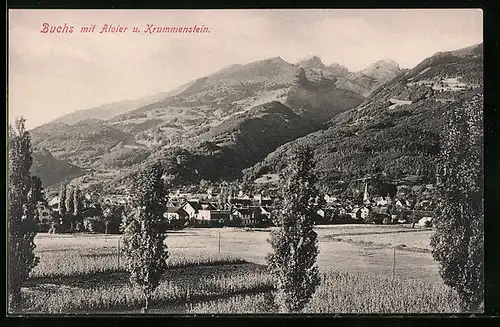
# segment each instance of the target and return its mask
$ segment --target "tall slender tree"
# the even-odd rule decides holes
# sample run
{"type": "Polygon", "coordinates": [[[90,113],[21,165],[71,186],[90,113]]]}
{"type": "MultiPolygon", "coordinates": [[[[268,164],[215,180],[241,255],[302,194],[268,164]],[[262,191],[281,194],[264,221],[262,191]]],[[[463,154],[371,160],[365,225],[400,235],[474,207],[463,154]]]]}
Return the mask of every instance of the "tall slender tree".
{"type": "Polygon", "coordinates": [[[440,264],[440,273],[445,283],[457,291],[460,299],[462,310],[468,312],[477,312],[484,300],[484,179],[483,147],[483,95],[478,95],[464,102],[462,107],[452,112],[448,127],[442,139],[442,152],[440,160],[438,178],[438,191],[441,202],[438,214],[434,222],[436,230],[431,239],[432,252],[433,256],[440,264]]]}
{"type": "Polygon", "coordinates": [[[66,214],[66,194],[67,196],[66,189],[66,185],[65,183],[61,183],[59,191],[59,196],[58,194],[59,200],[58,208],[59,210],[59,214],[61,218],[64,218],[66,214]]]}
{"type": "Polygon", "coordinates": [[[30,135],[25,126],[25,119],[20,118],[15,121],[14,127],[9,126],[8,139],[8,180],[8,264],[8,279],[9,309],[14,311],[21,301],[21,286],[28,277],[30,272],[38,263],[38,259],[34,253],[35,246],[34,241],[38,228],[36,217],[36,204],[40,197],[40,187],[31,183],[38,180],[32,178],[30,171],[33,161],[30,135]]]}
{"type": "Polygon", "coordinates": [[[167,205],[167,192],[163,178],[163,171],[160,161],[141,172],[136,182],[132,196],[130,211],[123,216],[122,227],[124,233],[122,237],[123,245],[123,251],[127,260],[127,268],[130,273],[130,280],[142,290],[145,302],[144,311],[148,310],[153,293],[157,287],[161,276],[167,268],[168,250],[165,242],[167,235],[163,225],[163,214],[167,205]]]}
{"type": "Polygon", "coordinates": [[[83,208],[83,197],[80,189],[76,188],[75,189],[73,193],[73,206],[74,226],[76,231],[81,231],[83,224],[83,220],[81,214],[81,212],[83,208]]]}
{"type": "Polygon", "coordinates": [[[65,205],[66,211],[66,215],[63,219],[65,227],[66,228],[71,232],[73,232],[75,227],[74,205],[74,187],[72,186],[68,186],[66,190],[65,205]]]}
{"type": "Polygon", "coordinates": [[[299,312],[304,308],[320,283],[319,272],[316,262],[318,251],[317,233],[313,230],[314,218],[323,201],[316,186],[317,178],[314,172],[313,150],[308,147],[302,147],[295,151],[288,167],[281,174],[280,179],[282,183],[280,193],[282,198],[281,209],[276,223],[279,227],[271,233],[269,241],[274,251],[268,255],[268,267],[276,282],[277,292],[275,302],[281,312],[299,312]]]}
{"type": "Polygon", "coordinates": [[[74,215],[74,187],[70,186],[68,186],[66,192],[65,203],[66,211],[67,215],[74,215]]]}
{"type": "Polygon", "coordinates": [[[81,211],[83,206],[82,201],[82,197],[80,189],[76,188],[75,187],[73,194],[73,214],[74,216],[78,216],[79,215],[81,211]]]}

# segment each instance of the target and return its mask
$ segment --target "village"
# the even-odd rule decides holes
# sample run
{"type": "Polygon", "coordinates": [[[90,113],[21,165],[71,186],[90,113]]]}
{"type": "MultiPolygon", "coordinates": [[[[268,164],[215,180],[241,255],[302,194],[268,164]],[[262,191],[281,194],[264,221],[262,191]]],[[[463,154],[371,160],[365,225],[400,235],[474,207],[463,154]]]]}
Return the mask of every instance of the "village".
{"type": "MultiPolygon", "coordinates": [[[[220,188],[209,187],[204,193],[186,192],[179,189],[169,195],[164,214],[166,229],[179,229],[187,227],[228,227],[261,228],[274,226],[273,218],[279,213],[279,201],[273,196],[258,194],[246,194],[242,190],[223,196],[220,188]]],[[[396,196],[371,196],[368,191],[368,183],[364,183],[364,192],[357,197],[339,197],[328,193],[324,195],[324,202],[314,218],[315,225],[344,224],[409,224],[427,227],[431,227],[437,203],[433,197],[434,184],[430,184],[414,187],[399,187],[396,196]]],[[[115,194],[103,196],[94,192],[84,192],[79,200],[80,204],[73,204],[68,209],[68,200],[61,201],[59,195],[38,203],[38,211],[40,232],[56,232],[120,233],[120,225],[123,211],[130,199],[129,195],[115,194]]]]}

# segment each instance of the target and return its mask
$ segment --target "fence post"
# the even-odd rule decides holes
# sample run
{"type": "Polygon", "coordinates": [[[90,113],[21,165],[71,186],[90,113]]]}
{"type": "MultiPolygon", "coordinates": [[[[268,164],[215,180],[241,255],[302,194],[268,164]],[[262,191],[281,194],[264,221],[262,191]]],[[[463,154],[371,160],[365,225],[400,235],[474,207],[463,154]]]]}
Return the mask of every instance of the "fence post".
{"type": "Polygon", "coordinates": [[[120,268],[120,238],[118,238],[117,247],[118,252],[117,255],[118,253],[117,260],[118,264],[118,268],[120,268]]]}
{"type": "Polygon", "coordinates": [[[394,247],[393,252],[393,272],[392,281],[396,280],[395,279],[396,259],[396,247],[394,247]]]}

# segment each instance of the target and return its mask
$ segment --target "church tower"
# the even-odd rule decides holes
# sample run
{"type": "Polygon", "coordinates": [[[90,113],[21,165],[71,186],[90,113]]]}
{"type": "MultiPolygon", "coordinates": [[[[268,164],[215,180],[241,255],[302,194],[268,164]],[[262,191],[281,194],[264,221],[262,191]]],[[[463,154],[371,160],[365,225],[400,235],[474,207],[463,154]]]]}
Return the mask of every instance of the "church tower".
{"type": "Polygon", "coordinates": [[[367,187],[367,183],[365,180],[365,187],[363,196],[363,200],[365,203],[369,201],[369,196],[367,187]]]}

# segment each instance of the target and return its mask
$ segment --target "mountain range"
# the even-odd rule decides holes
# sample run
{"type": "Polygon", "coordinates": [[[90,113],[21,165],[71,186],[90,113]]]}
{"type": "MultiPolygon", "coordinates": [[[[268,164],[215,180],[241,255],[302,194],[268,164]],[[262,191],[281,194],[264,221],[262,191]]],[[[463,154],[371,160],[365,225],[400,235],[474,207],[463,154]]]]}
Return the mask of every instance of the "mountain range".
{"type": "Polygon", "coordinates": [[[265,173],[278,172],[286,163],[286,159],[295,148],[301,145],[309,145],[315,149],[318,171],[323,181],[332,184],[337,180],[354,179],[369,175],[375,172],[381,172],[395,179],[401,180],[409,176],[418,176],[422,182],[433,182],[434,178],[435,160],[440,151],[440,135],[449,120],[448,115],[452,110],[459,110],[473,102],[476,110],[483,110],[476,98],[483,95],[483,48],[482,44],[450,52],[438,53],[426,59],[413,69],[402,73],[371,93],[363,104],[354,109],[342,112],[327,123],[330,128],[309,134],[283,145],[269,155],[262,161],[245,171],[245,178],[251,180],[265,173]]]}
{"type": "Polygon", "coordinates": [[[75,183],[88,179],[89,174],[106,176],[113,188],[130,178],[151,160],[162,159],[176,184],[208,180],[255,179],[265,172],[277,172],[285,164],[290,150],[301,144],[313,145],[318,154],[318,170],[325,181],[348,174],[365,174],[376,169],[399,176],[416,173],[412,167],[432,167],[432,160],[439,151],[439,132],[446,120],[442,114],[482,90],[482,45],[433,55],[411,70],[402,70],[396,62],[388,59],[381,60],[358,72],[350,72],[336,62],[327,66],[315,55],[293,64],[276,57],[241,65],[232,65],[183,85],[175,90],[140,99],[123,101],[73,113],[31,130],[32,140],[35,148],[35,167],[46,187],[68,178],[77,177],[75,183]],[[55,170],[53,160],[68,167],[55,170]]]}

